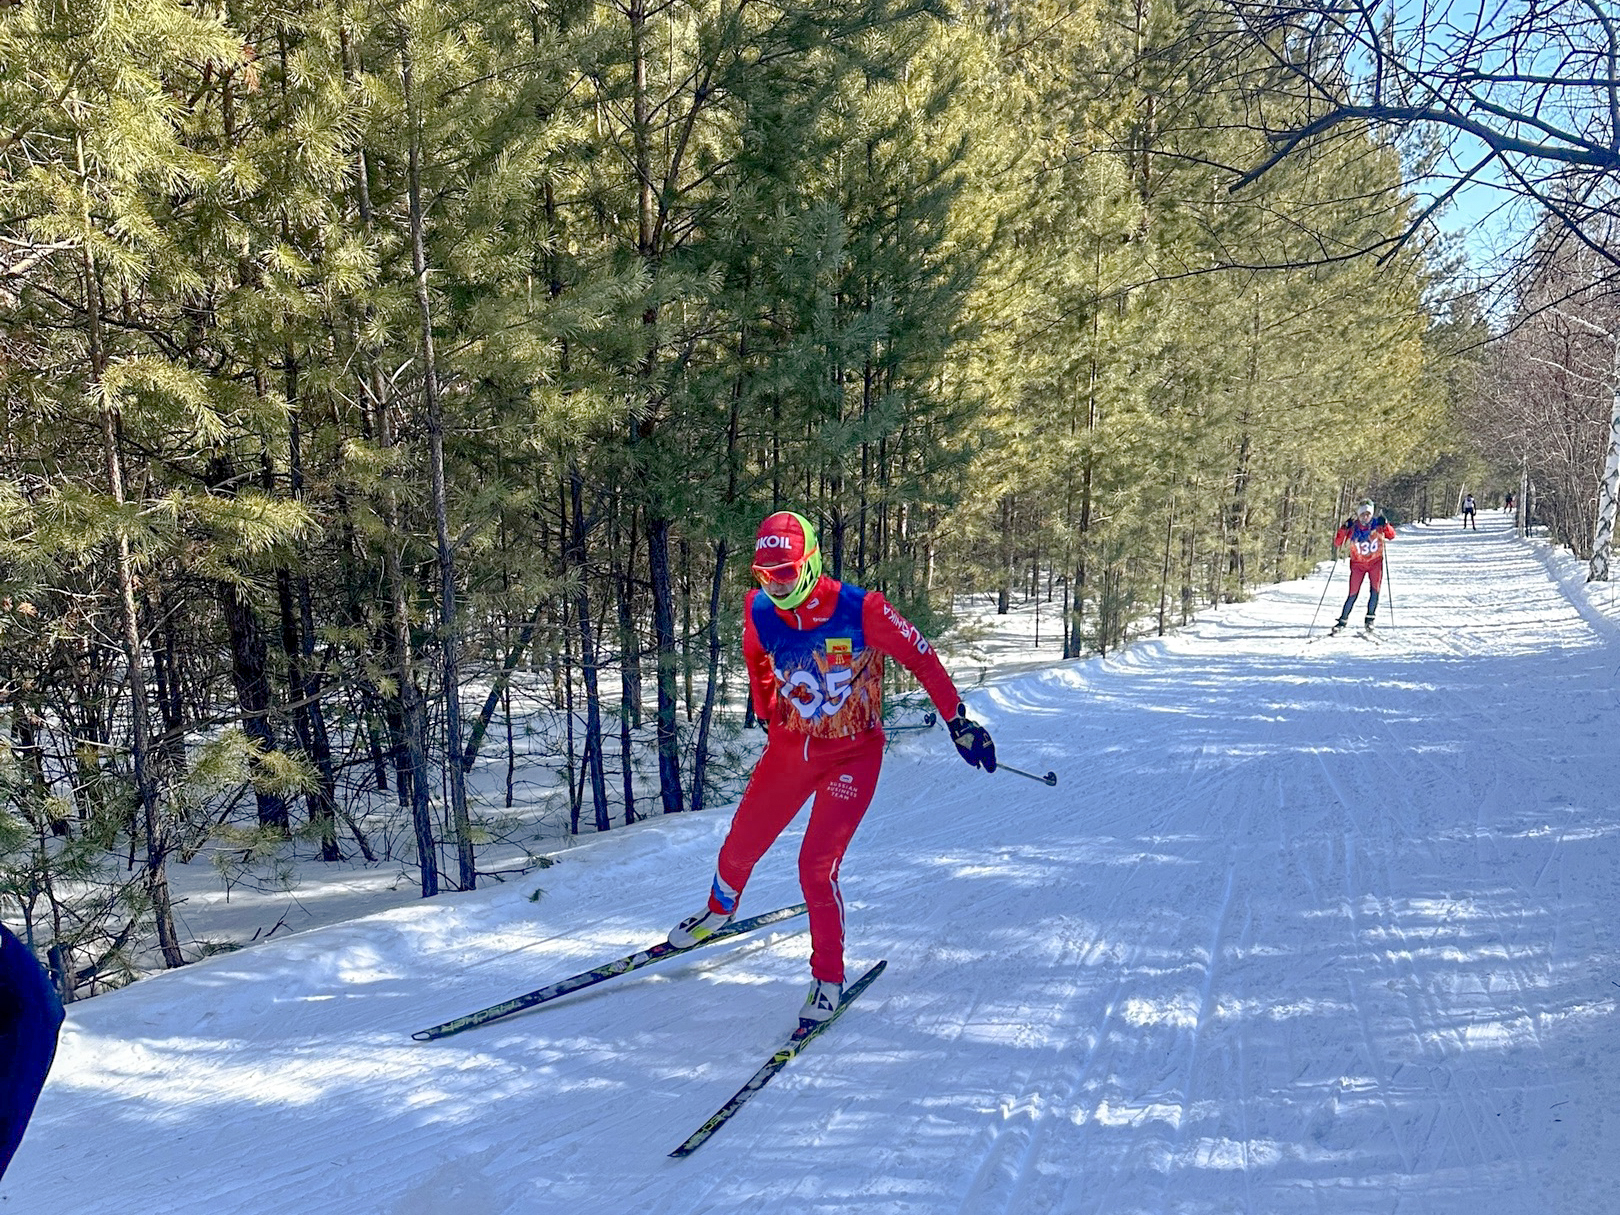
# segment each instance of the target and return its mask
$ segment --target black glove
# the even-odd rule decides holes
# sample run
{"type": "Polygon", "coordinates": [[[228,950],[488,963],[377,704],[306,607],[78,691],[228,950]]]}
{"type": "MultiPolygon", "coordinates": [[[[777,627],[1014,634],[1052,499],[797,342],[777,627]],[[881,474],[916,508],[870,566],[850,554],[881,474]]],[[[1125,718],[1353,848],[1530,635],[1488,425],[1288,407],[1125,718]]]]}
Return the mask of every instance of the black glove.
{"type": "Polygon", "coordinates": [[[997,765],[994,742],[986,729],[966,716],[965,705],[959,703],[955,716],[946,723],[952,740],[964,760],[971,765],[991,773],[995,772],[997,765]]]}

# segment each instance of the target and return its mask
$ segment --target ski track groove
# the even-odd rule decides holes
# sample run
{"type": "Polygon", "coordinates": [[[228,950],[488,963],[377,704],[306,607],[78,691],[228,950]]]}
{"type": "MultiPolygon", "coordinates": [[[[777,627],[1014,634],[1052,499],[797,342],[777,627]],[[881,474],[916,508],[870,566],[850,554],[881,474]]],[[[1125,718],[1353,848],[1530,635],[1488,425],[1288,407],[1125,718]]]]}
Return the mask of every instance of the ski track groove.
{"type": "MultiPolygon", "coordinates": [[[[1006,1212],[1018,1212],[1019,1182],[1033,1165],[1039,1140],[1022,1119],[1014,1125],[1005,1114],[990,1127],[990,1143],[978,1153],[980,1158],[958,1210],[960,1215],[976,1215],[984,1210],[1005,1153],[1018,1151],[1020,1163],[1014,1171],[1013,1192],[999,1208],[1006,1212]]],[[[1148,846],[1143,849],[1098,916],[1099,939],[1116,939],[1118,922],[1109,917],[1140,876],[1147,857],[1155,853],[1163,841],[1163,829],[1178,811],[1167,803],[1147,829],[1148,846]]],[[[1101,1020],[1092,1034],[1079,1068],[1072,1076],[1061,1076],[1056,1086],[1065,1104],[1085,1082],[1107,1038],[1108,1029],[1126,987],[1131,966],[1122,963],[1121,977],[1106,1002],[1101,1020]]],[[[1033,1061],[1000,1104],[1003,1109],[1027,1109],[1040,1099],[1042,1086],[1032,1079],[1038,1063],[1033,1061]]],[[[1189,793],[1207,794],[1230,776],[1223,770],[1209,771],[1190,785],[1189,793]]],[[[1194,774],[1209,769],[1207,748],[1192,761],[1194,774]]],[[[958,1039],[978,1010],[977,1002],[958,1026],[958,1039]]],[[[1038,1121],[1043,1127],[1052,1115],[1050,1108],[1038,1121]]]]}

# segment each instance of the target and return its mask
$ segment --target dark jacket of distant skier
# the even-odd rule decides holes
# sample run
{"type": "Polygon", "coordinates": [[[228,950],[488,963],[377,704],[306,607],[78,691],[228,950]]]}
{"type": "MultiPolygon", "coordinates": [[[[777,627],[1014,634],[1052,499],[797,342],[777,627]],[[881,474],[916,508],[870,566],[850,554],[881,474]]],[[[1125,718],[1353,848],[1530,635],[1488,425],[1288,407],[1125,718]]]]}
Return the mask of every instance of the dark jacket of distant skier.
{"type": "Polygon", "coordinates": [[[671,932],[670,943],[683,947],[708,937],[732,919],[752,869],[809,798],[815,798],[799,855],[799,875],[810,921],[813,985],[804,1016],[813,1020],[829,1015],[839,998],[844,977],[844,911],[838,877],[841,859],[875,792],[883,756],[882,691],[885,656],[897,660],[921,681],[966,762],[994,772],[994,747],[986,730],[967,717],[957,689],[928,641],[879,593],[841,582],[824,573],[814,525],[794,512],[779,512],[766,518],[757,535],[753,570],[761,588],[747,592],[743,644],[753,710],[769,732],[767,745],[749,780],[721,850],[707,905],[671,932]]]}
{"type": "Polygon", "coordinates": [[[24,1134],[53,1060],[64,1012],[57,993],[30,950],[6,928],[0,924],[0,1178],[4,1173],[24,1134]]]}

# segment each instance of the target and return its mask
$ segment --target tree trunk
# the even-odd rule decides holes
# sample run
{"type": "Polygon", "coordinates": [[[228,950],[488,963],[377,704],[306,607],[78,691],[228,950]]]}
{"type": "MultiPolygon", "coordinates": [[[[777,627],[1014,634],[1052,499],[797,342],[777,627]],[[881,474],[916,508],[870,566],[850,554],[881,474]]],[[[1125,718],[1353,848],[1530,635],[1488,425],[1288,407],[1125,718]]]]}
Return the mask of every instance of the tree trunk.
{"type": "MultiPolygon", "coordinates": [[[[294,704],[292,712],[295,733],[301,747],[316,770],[316,786],[306,797],[309,819],[321,836],[321,859],[330,863],[343,859],[336,840],[336,778],[321,699],[321,679],[315,668],[313,609],[307,576],[284,569],[278,570],[278,592],[283,650],[287,664],[288,682],[294,704]]],[[[290,409],[288,418],[289,492],[294,501],[302,501],[304,486],[299,405],[298,366],[290,350],[284,356],[285,392],[290,409]]]]}
{"type": "MultiPolygon", "coordinates": [[[[438,862],[428,797],[426,766],[424,709],[415,677],[408,594],[404,578],[402,521],[397,487],[388,482],[382,494],[386,536],[381,545],[385,578],[390,594],[390,621],[384,632],[389,643],[398,685],[396,696],[384,705],[396,767],[396,792],[402,807],[409,804],[417,850],[422,897],[434,897],[438,892],[438,862]]],[[[390,407],[391,388],[371,350],[363,357],[365,397],[375,412],[373,430],[381,447],[388,451],[395,446],[390,407]]],[[[364,231],[371,233],[373,216],[369,192],[368,152],[363,144],[356,149],[355,182],[356,206],[364,231]]],[[[346,25],[341,34],[344,77],[352,82],[356,67],[346,25]]]]}
{"type": "Polygon", "coordinates": [[[723,538],[716,542],[714,550],[714,569],[709,597],[708,640],[708,677],[701,711],[699,715],[692,780],[691,809],[698,812],[704,808],[705,784],[708,738],[718,687],[721,650],[718,621],[724,572],[727,558],[727,542],[723,538]]]}
{"type": "Polygon", "coordinates": [[[466,792],[466,770],[462,763],[460,690],[456,614],[456,566],[449,530],[444,451],[444,422],[440,399],[425,248],[425,221],[421,191],[421,114],[414,92],[412,47],[408,30],[401,44],[402,85],[407,108],[409,221],[414,287],[420,331],[431,472],[431,496],[435,519],[437,556],[439,565],[441,676],[445,706],[445,765],[450,794],[452,828],[457,840],[459,889],[470,890],[476,887],[476,867],[466,792]]]}
{"type": "MultiPolygon", "coordinates": [[[[133,556],[127,533],[120,527],[114,543],[124,655],[128,673],[133,776],[144,821],[146,840],[145,885],[165,966],[173,968],[186,964],[178,942],[166,872],[167,839],[157,792],[149,765],[150,735],[143,645],[139,624],[133,556]]],[[[101,388],[107,364],[101,329],[100,289],[91,252],[93,244],[87,199],[82,264],[87,310],[92,381],[101,405],[103,455],[110,493],[117,506],[125,505],[124,475],[119,442],[119,419],[110,395],[101,388]]],[[[77,148],[81,176],[85,173],[82,144],[77,148]]]]}
{"type": "Polygon", "coordinates": [[[508,694],[512,673],[528,649],[546,606],[543,600],[535,609],[521,629],[517,641],[508,651],[479,714],[475,719],[462,755],[463,768],[470,771],[503,696],[508,694]]]}
{"type": "Polygon", "coordinates": [[[153,652],[154,688],[163,724],[163,736],[157,742],[154,753],[154,771],[165,776],[176,775],[184,771],[186,758],[183,699],[180,687],[179,646],[174,625],[175,606],[165,591],[160,597],[158,609],[164,644],[153,652]]]}
{"type": "MultiPolygon", "coordinates": [[[[335,780],[329,739],[325,731],[324,716],[317,716],[319,681],[313,670],[313,647],[307,649],[301,620],[294,603],[293,577],[285,568],[277,571],[282,646],[287,667],[287,679],[294,703],[291,710],[295,735],[302,750],[316,770],[316,786],[305,795],[309,821],[320,834],[322,861],[337,861],[343,858],[336,841],[335,780]]],[[[307,583],[303,588],[303,596],[307,606],[307,583]]]]}
{"type": "Polygon", "coordinates": [[[677,722],[677,692],[678,658],[675,641],[672,586],[669,562],[669,521],[659,515],[650,515],[647,530],[649,568],[651,577],[657,659],[656,685],[657,689],[656,730],[661,799],[664,813],[677,813],[684,808],[677,722]]]}
{"type": "MultiPolygon", "coordinates": [[[[592,628],[586,566],[586,529],[583,514],[583,479],[576,463],[570,470],[571,527],[568,562],[575,577],[575,612],[581,647],[581,667],[586,696],[586,736],[582,761],[587,769],[593,798],[594,819],[598,832],[610,829],[601,738],[601,712],[598,679],[596,643],[592,628]]],[[[578,820],[576,811],[574,829],[577,834],[578,820]]]]}
{"type": "Polygon", "coordinates": [[[689,725],[695,718],[694,675],[692,649],[693,636],[692,623],[692,585],[691,552],[689,541],[684,538],[680,541],[682,622],[681,633],[681,664],[685,717],[689,725]]]}
{"type": "Polygon", "coordinates": [[[1611,551],[1616,519],[1617,502],[1620,498],[1620,335],[1616,335],[1610,423],[1604,472],[1599,487],[1597,516],[1588,581],[1609,581],[1611,551]]]}
{"type": "MultiPolygon", "coordinates": [[[[383,544],[384,569],[391,596],[390,639],[398,688],[396,755],[403,751],[402,761],[395,766],[400,803],[409,802],[417,848],[422,896],[431,898],[438,893],[438,862],[429,802],[425,733],[425,707],[416,680],[409,606],[403,566],[403,530],[397,490],[391,484],[384,491],[386,534],[383,544]]],[[[371,392],[377,411],[377,432],[383,448],[390,449],[394,444],[386,385],[380,372],[373,366],[371,392]]]]}
{"type": "Polygon", "coordinates": [[[626,553],[625,564],[614,571],[617,606],[621,681],[621,694],[618,714],[624,820],[627,826],[636,821],[632,716],[637,690],[633,683],[639,669],[632,661],[632,652],[638,645],[632,612],[633,575],[628,566],[630,555],[626,553]]]}
{"type": "MultiPolygon", "coordinates": [[[[219,598],[230,641],[233,680],[236,688],[243,730],[261,755],[268,755],[278,749],[269,720],[270,703],[267,650],[257,614],[238,585],[223,583],[219,585],[219,598]]],[[[254,782],[259,825],[286,835],[289,829],[289,815],[285,800],[280,794],[261,788],[254,782]]]]}
{"type": "Polygon", "coordinates": [[[1232,482],[1233,494],[1229,504],[1223,530],[1226,547],[1226,573],[1233,581],[1222,596],[1224,602],[1234,602],[1241,598],[1246,578],[1245,558],[1243,542],[1247,508],[1246,496],[1248,487],[1251,438],[1246,427],[1240,438],[1232,482]]]}
{"type": "Polygon", "coordinates": [[[999,541],[1000,545],[999,577],[996,610],[998,615],[1006,615],[1010,610],[1011,590],[1014,573],[1015,555],[1012,532],[1012,502],[1010,496],[1003,496],[1000,505],[1001,524],[999,541]]]}
{"type": "Polygon", "coordinates": [[[1168,583],[1171,567],[1171,553],[1176,517],[1176,499],[1172,497],[1167,517],[1166,532],[1161,565],[1161,583],[1158,612],[1157,632],[1162,638],[1166,631],[1166,616],[1168,604],[1168,583]]]}
{"type": "MultiPolygon", "coordinates": [[[[677,667],[672,589],[669,561],[669,523],[655,488],[647,508],[648,552],[655,633],[657,709],[656,731],[662,805],[665,813],[679,812],[683,807],[676,724],[676,689],[677,667]]],[[[633,79],[632,114],[635,169],[638,192],[638,254],[649,275],[657,274],[661,251],[656,192],[652,168],[652,111],[648,88],[646,44],[646,8],[644,0],[631,0],[626,12],[631,40],[633,79]]],[[[656,340],[657,308],[649,306],[642,315],[649,332],[648,349],[641,366],[642,388],[649,406],[648,420],[630,425],[632,442],[651,437],[657,350],[656,340]]]]}

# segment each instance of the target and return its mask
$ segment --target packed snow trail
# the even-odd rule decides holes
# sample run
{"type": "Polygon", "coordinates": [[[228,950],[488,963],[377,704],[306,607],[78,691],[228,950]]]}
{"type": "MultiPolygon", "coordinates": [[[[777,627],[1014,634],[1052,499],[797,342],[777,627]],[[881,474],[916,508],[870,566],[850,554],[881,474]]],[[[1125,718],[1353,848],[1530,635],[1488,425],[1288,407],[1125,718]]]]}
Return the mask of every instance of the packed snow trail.
{"type": "MultiPolygon", "coordinates": [[[[1448,524],[1404,529],[1391,548],[1381,646],[1350,636],[1306,643],[1326,571],[1207,614],[1190,629],[1108,659],[1061,665],[970,694],[1009,762],[1061,774],[1059,788],[965,769],[941,729],[897,744],[843,870],[852,969],[888,957],[887,976],[694,1158],[666,1159],[790,1030],[807,980],[808,937],[795,925],[672,962],[439,1044],[413,1044],[410,1032],[649,944],[703,899],[727,812],[665,818],[587,842],[523,883],[438,900],[252,947],[72,1008],[53,1080],[1,1191],[0,1211],[199,1215],[841,1212],[886,1213],[1379,1212],[1580,1213],[1616,1210],[1620,873],[1619,628],[1563,560],[1514,538],[1499,512],[1484,512],[1478,534],[1448,524]]],[[[784,839],[756,872],[743,912],[796,902],[794,840],[784,839]]]]}

